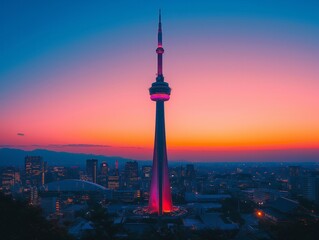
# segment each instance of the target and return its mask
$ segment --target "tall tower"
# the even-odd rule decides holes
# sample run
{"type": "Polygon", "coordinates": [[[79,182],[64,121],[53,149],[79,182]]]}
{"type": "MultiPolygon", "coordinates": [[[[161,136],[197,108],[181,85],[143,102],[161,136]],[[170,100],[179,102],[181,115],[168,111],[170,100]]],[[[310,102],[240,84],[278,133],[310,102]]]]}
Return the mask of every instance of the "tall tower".
{"type": "Polygon", "coordinates": [[[161,13],[159,13],[158,38],[158,45],[156,50],[157,56],[157,75],[156,80],[149,89],[151,101],[156,101],[156,114],[155,137],[153,159],[152,178],[148,209],[152,213],[156,213],[159,215],[166,213],[171,212],[173,208],[168,172],[167,154],[166,147],[165,125],[164,108],[164,102],[169,100],[171,90],[168,83],[164,82],[163,71],[163,56],[164,50],[162,46],[162,36],[161,17],[161,13]]]}

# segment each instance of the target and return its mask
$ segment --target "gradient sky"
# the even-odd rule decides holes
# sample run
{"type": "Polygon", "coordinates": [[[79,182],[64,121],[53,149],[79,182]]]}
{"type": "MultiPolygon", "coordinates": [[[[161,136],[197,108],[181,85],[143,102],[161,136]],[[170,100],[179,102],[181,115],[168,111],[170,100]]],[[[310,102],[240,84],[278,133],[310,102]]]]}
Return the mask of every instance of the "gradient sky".
{"type": "Polygon", "coordinates": [[[172,90],[171,100],[166,103],[166,130],[169,160],[220,161],[228,154],[227,160],[243,160],[247,154],[258,160],[269,160],[276,155],[278,161],[284,153],[287,161],[298,151],[301,156],[312,156],[311,160],[319,158],[319,2],[314,1],[197,1],[94,1],[94,4],[87,1],[0,1],[0,147],[15,147],[23,149],[45,148],[62,151],[94,153],[140,159],[151,159],[155,124],[155,104],[149,98],[148,90],[156,76],[156,38],[158,8],[162,8],[164,56],[164,75],[172,90]]]}

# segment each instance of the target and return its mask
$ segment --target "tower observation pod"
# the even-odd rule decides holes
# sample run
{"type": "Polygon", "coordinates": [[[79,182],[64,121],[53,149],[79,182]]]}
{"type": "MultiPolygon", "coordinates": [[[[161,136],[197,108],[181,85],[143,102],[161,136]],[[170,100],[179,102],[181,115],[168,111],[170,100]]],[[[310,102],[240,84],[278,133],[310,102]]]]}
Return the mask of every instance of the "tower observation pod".
{"type": "Polygon", "coordinates": [[[158,36],[158,45],[156,50],[157,56],[157,74],[156,81],[154,82],[149,90],[151,100],[156,102],[156,114],[155,135],[153,159],[152,177],[149,201],[148,207],[148,211],[155,214],[162,215],[173,211],[171,192],[169,179],[168,168],[166,144],[165,125],[164,106],[164,102],[170,99],[171,90],[167,82],[164,81],[163,70],[163,58],[164,50],[162,44],[162,35],[161,12],[159,13],[158,36]]]}

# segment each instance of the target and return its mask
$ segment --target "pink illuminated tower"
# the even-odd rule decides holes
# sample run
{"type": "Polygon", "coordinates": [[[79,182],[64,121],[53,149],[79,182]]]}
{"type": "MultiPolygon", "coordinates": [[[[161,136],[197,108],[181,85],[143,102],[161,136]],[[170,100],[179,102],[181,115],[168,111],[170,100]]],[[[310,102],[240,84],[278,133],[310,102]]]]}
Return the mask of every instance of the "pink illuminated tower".
{"type": "Polygon", "coordinates": [[[162,38],[161,17],[161,13],[159,13],[158,40],[158,46],[156,50],[157,56],[157,73],[156,82],[152,83],[152,87],[149,89],[151,101],[156,101],[156,116],[155,137],[153,159],[152,179],[151,186],[148,210],[152,213],[156,213],[160,215],[171,212],[173,210],[171,193],[169,180],[168,173],[168,169],[166,145],[165,127],[164,108],[164,102],[170,100],[170,94],[171,90],[168,83],[164,82],[163,71],[163,67],[162,63],[164,50],[162,46],[162,38]]]}

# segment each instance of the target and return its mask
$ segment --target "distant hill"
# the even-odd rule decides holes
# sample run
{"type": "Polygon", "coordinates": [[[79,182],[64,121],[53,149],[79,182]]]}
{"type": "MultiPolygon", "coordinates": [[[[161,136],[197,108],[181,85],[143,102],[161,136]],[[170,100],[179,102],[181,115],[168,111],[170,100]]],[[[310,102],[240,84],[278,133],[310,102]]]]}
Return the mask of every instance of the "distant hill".
{"type": "Polygon", "coordinates": [[[30,151],[26,151],[18,149],[8,148],[0,148],[0,166],[23,166],[25,157],[29,155],[32,156],[42,156],[44,160],[48,162],[48,165],[56,165],[71,166],[75,165],[84,166],[87,159],[95,158],[99,160],[99,162],[106,161],[109,165],[114,166],[116,160],[119,160],[119,165],[123,165],[127,161],[132,161],[132,159],[127,159],[119,157],[110,157],[101,155],[87,154],[75,153],[63,152],[59,152],[42,149],[37,149],[30,151]]]}
{"type": "MultiPolygon", "coordinates": [[[[221,152],[212,152],[211,161],[201,162],[199,161],[193,162],[170,160],[169,163],[170,166],[178,166],[196,162],[197,167],[208,167],[214,165],[215,168],[220,167],[231,166],[235,167],[243,163],[247,165],[252,164],[275,165],[279,165],[285,162],[287,164],[291,163],[292,164],[306,165],[309,163],[314,163],[319,164],[319,149],[293,149],[289,150],[271,150],[249,151],[237,151],[229,152],[225,151],[221,152]]],[[[91,158],[98,159],[99,163],[103,161],[107,162],[111,168],[114,167],[115,161],[118,160],[121,169],[127,161],[131,161],[134,159],[130,159],[119,157],[90,154],[86,154],[65,152],[59,152],[42,149],[37,149],[30,151],[25,151],[20,149],[8,148],[0,148],[0,166],[24,166],[24,160],[26,155],[35,156],[42,156],[49,166],[55,165],[60,166],[83,166],[86,164],[86,160],[91,158]]],[[[152,165],[152,161],[138,161],[140,166],[147,165],[152,165]]]]}

